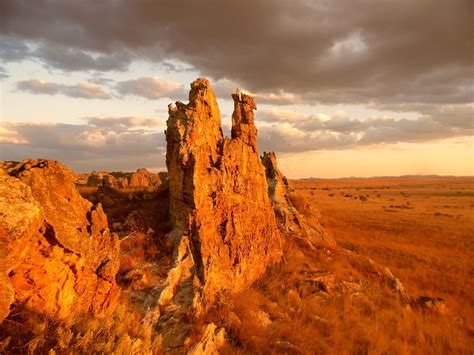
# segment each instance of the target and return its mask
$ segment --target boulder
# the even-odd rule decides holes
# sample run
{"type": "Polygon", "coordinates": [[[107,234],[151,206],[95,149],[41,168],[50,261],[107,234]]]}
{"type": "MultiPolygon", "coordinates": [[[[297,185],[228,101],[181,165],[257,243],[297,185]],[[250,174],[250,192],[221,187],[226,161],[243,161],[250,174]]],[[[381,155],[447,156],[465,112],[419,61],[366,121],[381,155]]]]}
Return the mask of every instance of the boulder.
{"type": "MultiPolygon", "coordinates": [[[[97,187],[104,186],[116,188],[118,187],[117,179],[112,175],[108,173],[104,172],[93,172],[88,176],[86,185],[90,187],[97,187]]],[[[76,181],[76,185],[78,182],[80,181],[76,181]]]]}
{"type": "Polygon", "coordinates": [[[162,181],[159,175],[151,172],[144,168],[140,168],[130,176],[129,181],[129,186],[140,186],[144,187],[153,186],[158,186],[162,184],[162,181]]]}
{"type": "Polygon", "coordinates": [[[117,304],[119,289],[115,282],[115,277],[119,264],[119,242],[117,237],[109,231],[106,217],[100,204],[94,206],[80,196],[74,185],[76,175],[59,162],[44,160],[26,160],[13,166],[3,167],[0,176],[0,208],[2,215],[0,226],[2,294],[0,298],[0,318],[6,315],[5,306],[12,303],[57,319],[63,319],[90,312],[100,317],[111,313],[117,304]]]}

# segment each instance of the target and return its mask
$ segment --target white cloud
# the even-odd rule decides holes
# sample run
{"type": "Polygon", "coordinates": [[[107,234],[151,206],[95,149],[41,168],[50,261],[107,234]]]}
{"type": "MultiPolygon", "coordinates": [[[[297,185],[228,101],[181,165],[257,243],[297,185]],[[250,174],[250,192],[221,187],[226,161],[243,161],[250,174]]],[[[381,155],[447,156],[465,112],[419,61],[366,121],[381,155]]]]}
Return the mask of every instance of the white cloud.
{"type": "Polygon", "coordinates": [[[75,98],[94,99],[109,99],[111,96],[103,90],[103,88],[96,84],[88,82],[82,82],[77,84],[69,85],[61,84],[49,81],[32,79],[30,80],[17,81],[16,84],[18,90],[34,94],[42,94],[53,95],[60,94],[75,98]]]}

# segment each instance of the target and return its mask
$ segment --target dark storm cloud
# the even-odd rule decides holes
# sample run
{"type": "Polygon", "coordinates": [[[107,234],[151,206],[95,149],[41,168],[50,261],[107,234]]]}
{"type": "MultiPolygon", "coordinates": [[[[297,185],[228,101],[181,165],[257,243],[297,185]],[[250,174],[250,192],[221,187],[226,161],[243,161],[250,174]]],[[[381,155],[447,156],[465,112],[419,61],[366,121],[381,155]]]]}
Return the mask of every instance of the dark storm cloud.
{"type": "Polygon", "coordinates": [[[137,162],[143,166],[152,167],[164,167],[164,148],[165,144],[163,130],[156,120],[136,117],[108,118],[96,118],[90,117],[84,119],[85,124],[51,124],[29,123],[12,123],[4,122],[0,124],[0,160],[20,160],[30,157],[46,157],[50,159],[61,160],[77,170],[86,171],[101,169],[118,169],[130,171],[138,168],[137,162]]]}
{"type": "Polygon", "coordinates": [[[70,48],[62,46],[51,46],[41,45],[35,50],[31,52],[31,56],[39,59],[45,63],[47,67],[57,68],[67,71],[78,71],[92,69],[99,71],[104,71],[117,70],[122,71],[127,69],[132,57],[129,53],[122,51],[105,55],[101,54],[93,53],[75,48],[70,48]]]}
{"type": "Polygon", "coordinates": [[[80,1],[48,0],[3,0],[0,4],[1,32],[14,43],[4,50],[3,57],[14,61],[23,55],[37,58],[46,65],[69,70],[95,69],[100,70],[124,69],[135,58],[163,61],[175,60],[189,64],[205,75],[217,79],[228,79],[277,103],[279,96],[285,98],[282,102],[295,101],[336,103],[427,103],[446,104],[471,102],[473,93],[472,38],[472,16],[474,4],[471,0],[405,0],[373,1],[366,0],[318,1],[299,0],[289,1],[254,0],[250,1],[208,0],[193,2],[181,0],[167,1],[138,0],[80,1]],[[31,48],[20,45],[25,40],[35,45],[31,48]]]}
{"type": "Polygon", "coordinates": [[[62,94],[73,98],[96,99],[109,99],[111,96],[107,93],[101,87],[94,83],[84,82],[78,84],[72,85],[59,84],[54,82],[33,79],[31,80],[18,81],[16,84],[18,90],[35,94],[46,94],[51,95],[62,94]]]}
{"type": "Polygon", "coordinates": [[[30,51],[27,45],[26,45],[17,39],[4,36],[0,36],[0,40],[1,44],[0,49],[0,57],[3,61],[7,62],[14,61],[20,61],[29,57],[30,51]]]}

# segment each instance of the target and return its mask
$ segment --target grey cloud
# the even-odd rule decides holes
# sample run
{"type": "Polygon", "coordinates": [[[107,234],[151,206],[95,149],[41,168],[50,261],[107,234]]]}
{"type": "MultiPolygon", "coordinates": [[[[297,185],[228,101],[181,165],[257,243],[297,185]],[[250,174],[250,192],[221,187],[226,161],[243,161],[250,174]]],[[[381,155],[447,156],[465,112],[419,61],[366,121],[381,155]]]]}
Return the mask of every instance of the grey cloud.
{"type": "Polygon", "coordinates": [[[258,104],[264,104],[283,105],[300,103],[304,103],[304,99],[299,95],[287,92],[281,89],[276,92],[271,91],[267,92],[253,92],[248,90],[240,84],[236,82],[226,79],[222,79],[217,81],[213,84],[213,88],[217,96],[225,100],[231,100],[231,93],[234,93],[237,88],[241,91],[254,97],[254,98],[258,104]]]}
{"type": "MultiPolygon", "coordinates": [[[[29,157],[46,157],[63,161],[77,170],[86,171],[101,169],[114,170],[134,170],[140,166],[157,167],[164,167],[166,143],[164,133],[164,120],[139,117],[85,117],[82,124],[64,124],[12,123],[4,122],[0,124],[0,160],[20,160],[29,157]]],[[[414,120],[371,117],[359,120],[351,120],[341,113],[330,117],[325,115],[305,115],[275,111],[262,111],[257,113],[258,138],[260,150],[272,150],[280,153],[309,151],[313,150],[344,149],[373,145],[403,142],[423,142],[452,137],[474,135],[474,127],[467,128],[459,126],[457,122],[451,125],[428,116],[422,116],[414,120]],[[281,119],[271,120],[275,115],[279,115],[281,119]]]]}
{"type": "Polygon", "coordinates": [[[0,66],[0,80],[3,79],[8,78],[10,76],[6,70],[4,70],[6,69],[0,66]]]}
{"type": "Polygon", "coordinates": [[[59,93],[61,85],[53,82],[36,80],[37,79],[31,79],[33,80],[18,81],[16,84],[18,90],[23,91],[29,92],[35,94],[44,94],[53,95],[59,93]]]}
{"type": "Polygon", "coordinates": [[[191,65],[174,60],[165,60],[160,63],[163,68],[168,72],[186,72],[191,71],[194,69],[191,65]]]}
{"type": "MultiPolygon", "coordinates": [[[[280,152],[298,152],[325,149],[346,149],[361,146],[381,144],[389,144],[403,142],[424,142],[460,136],[474,136],[474,126],[471,119],[470,125],[463,119],[467,116],[460,115],[460,120],[441,120],[437,112],[433,115],[423,115],[415,119],[402,119],[396,120],[389,117],[370,117],[363,119],[351,119],[343,114],[337,114],[330,117],[325,115],[302,115],[291,112],[279,111],[263,111],[257,115],[257,120],[261,122],[259,126],[259,139],[262,149],[280,152]]],[[[457,108],[461,113],[469,108],[469,104],[457,108]]],[[[455,109],[451,107],[451,112],[455,109]]]]}
{"type": "MultiPolygon", "coordinates": [[[[86,118],[86,123],[74,125],[70,124],[9,123],[2,123],[2,129],[0,133],[0,160],[20,160],[30,157],[36,158],[45,157],[62,161],[77,170],[88,171],[100,169],[106,169],[133,170],[141,166],[164,167],[164,151],[165,141],[163,131],[149,128],[136,128],[136,126],[144,126],[146,122],[136,123],[133,118],[117,118],[117,122],[125,122],[121,125],[105,125],[112,118],[104,119],[103,125],[98,123],[99,119],[93,118],[86,118]]],[[[149,123],[154,121],[150,119],[149,123]]]]}
{"type": "Polygon", "coordinates": [[[184,96],[185,92],[184,86],[181,84],[169,81],[159,77],[143,77],[141,78],[121,81],[116,84],[116,88],[119,94],[140,96],[152,100],[162,98],[168,98],[172,99],[184,96]]]}
{"type": "Polygon", "coordinates": [[[27,58],[31,54],[29,47],[21,41],[17,39],[6,36],[0,36],[1,45],[0,48],[0,58],[5,62],[16,61],[20,61],[27,58]]]}
{"type": "Polygon", "coordinates": [[[33,41],[38,47],[36,55],[48,65],[70,70],[89,67],[101,70],[122,69],[135,58],[148,59],[154,62],[174,60],[189,64],[205,75],[216,79],[228,79],[274,103],[314,102],[335,103],[434,103],[439,104],[472,102],[474,70],[472,66],[472,16],[474,4],[471,0],[418,0],[392,0],[375,2],[367,0],[317,1],[296,0],[291,2],[263,0],[241,1],[222,0],[186,1],[118,0],[113,2],[86,0],[78,2],[54,0],[5,0],[1,4],[2,33],[15,39],[33,41]],[[92,60],[87,53],[96,53],[92,60]]]}
{"type": "Polygon", "coordinates": [[[103,127],[108,128],[112,127],[117,128],[124,128],[126,129],[134,127],[157,127],[166,125],[165,120],[153,119],[149,118],[137,117],[85,117],[84,120],[90,125],[97,127],[103,127]]]}
{"type": "Polygon", "coordinates": [[[109,99],[111,96],[107,93],[99,86],[93,83],[85,82],[73,85],[69,85],[54,83],[54,82],[33,79],[29,80],[19,81],[16,84],[18,90],[35,94],[46,94],[51,95],[62,94],[73,98],[96,99],[109,99]]]}
{"type": "Polygon", "coordinates": [[[39,59],[49,67],[56,68],[68,71],[77,71],[93,69],[99,71],[108,71],[115,70],[122,71],[127,69],[133,57],[127,51],[120,51],[116,53],[108,54],[93,53],[83,50],[75,48],[70,48],[62,46],[48,45],[41,44],[38,48],[30,53],[31,56],[39,59]]]}

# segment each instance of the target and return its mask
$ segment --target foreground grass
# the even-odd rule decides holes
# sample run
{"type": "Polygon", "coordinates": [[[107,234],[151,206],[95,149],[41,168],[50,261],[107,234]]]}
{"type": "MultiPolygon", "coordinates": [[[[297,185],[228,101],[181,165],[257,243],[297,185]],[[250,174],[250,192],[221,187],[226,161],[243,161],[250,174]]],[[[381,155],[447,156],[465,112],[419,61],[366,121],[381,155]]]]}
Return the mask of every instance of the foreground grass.
{"type": "Polygon", "coordinates": [[[207,317],[228,329],[230,341],[224,353],[284,353],[307,354],[416,354],[425,353],[436,354],[459,353],[470,353],[470,346],[465,327],[449,314],[426,311],[415,308],[404,302],[389,288],[380,283],[367,267],[362,258],[352,258],[344,253],[328,246],[319,246],[316,251],[302,253],[301,249],[288,240],[285,246],[287,253],[287,262],[272,268],[265,277],[251,289],[237,295],[224,299],[218,308],[207,317]],[[334,273],[338,282],[344,283],[344,280],[361,281],[362,291],[354,294],[340,293],[336,291],[329,294],[301,287],[301,270],[322,267],[334,273]],[[329,261],[327,254],[328,249],[331,256],[329,261]]]}

